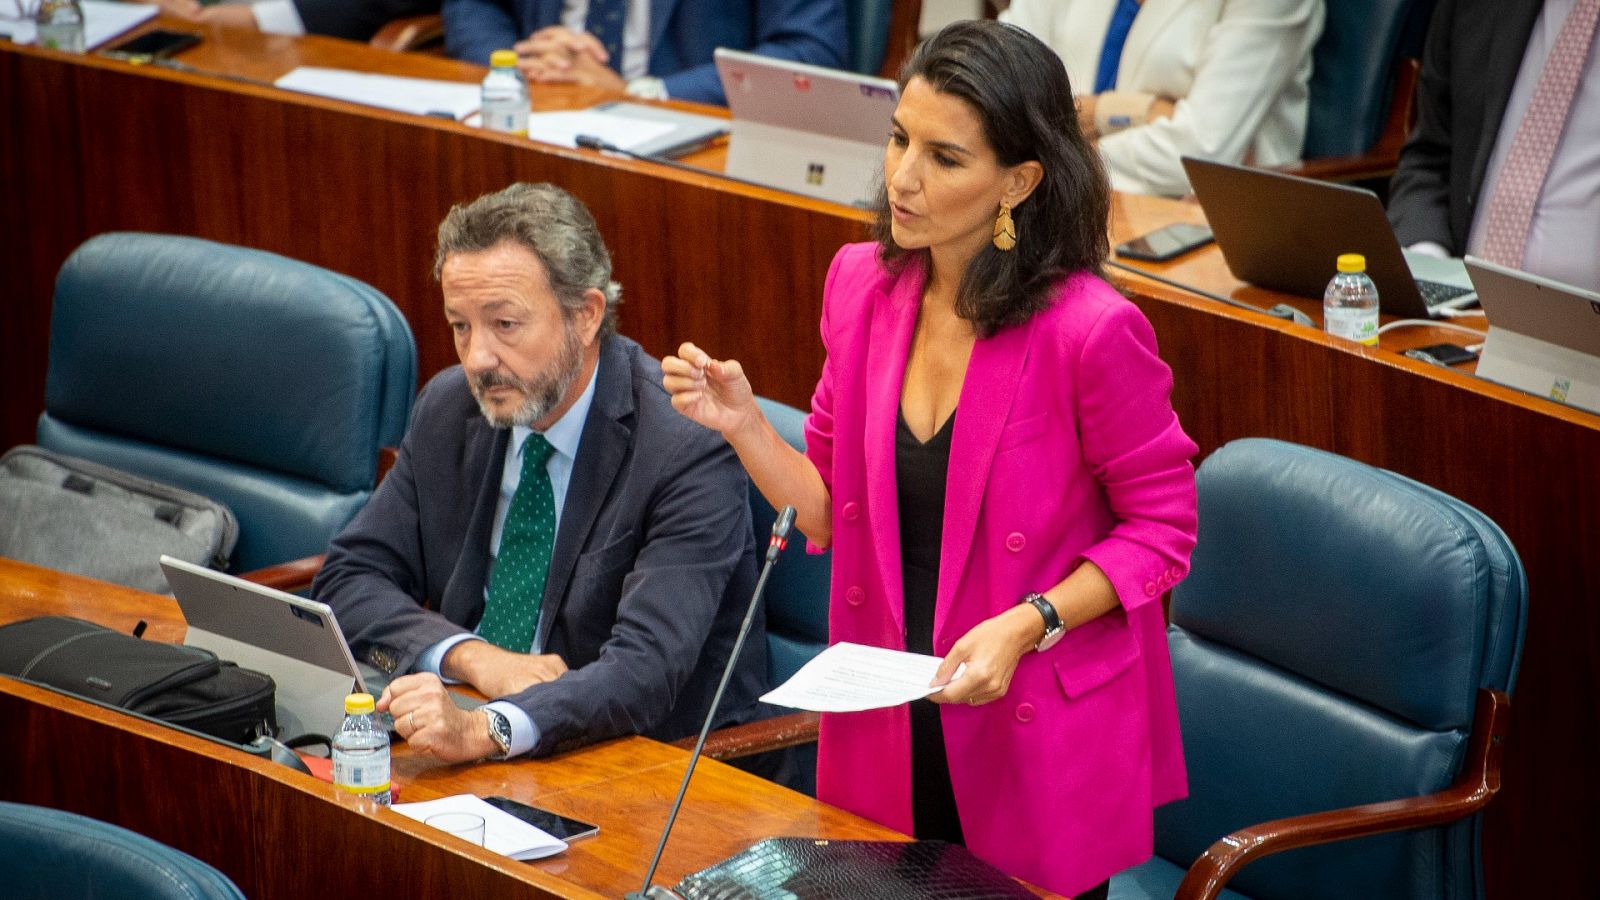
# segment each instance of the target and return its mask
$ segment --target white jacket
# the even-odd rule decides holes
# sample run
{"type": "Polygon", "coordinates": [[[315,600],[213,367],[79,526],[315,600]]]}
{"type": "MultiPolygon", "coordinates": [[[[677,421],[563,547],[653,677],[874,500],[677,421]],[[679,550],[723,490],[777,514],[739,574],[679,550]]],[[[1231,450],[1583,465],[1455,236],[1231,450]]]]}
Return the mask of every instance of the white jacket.
{"type": "MultiPolygon", "coordinates": [[[[1115,190],[1180,196],[1191,192],[1179,160],[1182,155],[1268,166],[1299,160],[1305,131],[1312,48],[1322,30],[1325,10],[1322,0],[1145,0],[1127,37],[1117,75],[1116,92],[1146,94],[1176,101],[1174,116],[1102,137],[1099,145],[1115,190]]],[[[999,18],[1029,30],[1061,55],[1076,94],[1092,93],[1101,50],[1117,0],[1015,0],[999,18]]]]}

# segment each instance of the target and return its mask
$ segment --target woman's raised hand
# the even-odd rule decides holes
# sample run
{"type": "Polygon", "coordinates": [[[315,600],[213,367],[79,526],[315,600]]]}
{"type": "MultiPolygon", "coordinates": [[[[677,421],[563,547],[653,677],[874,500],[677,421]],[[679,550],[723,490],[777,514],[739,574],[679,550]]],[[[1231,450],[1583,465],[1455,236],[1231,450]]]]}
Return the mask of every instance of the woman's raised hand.
{"type": "Polygon", "coordinates": [[[685,342],[679,347],[677,356],[667,356],[662,362],[664,374],[663,385],[670,395],[673,406],[682,414],[696,422],[730,437],[760,420],[760,413],[755,401],[753,391],[738,362],[734,360],[716,361],[693,343],[685,342]]]}

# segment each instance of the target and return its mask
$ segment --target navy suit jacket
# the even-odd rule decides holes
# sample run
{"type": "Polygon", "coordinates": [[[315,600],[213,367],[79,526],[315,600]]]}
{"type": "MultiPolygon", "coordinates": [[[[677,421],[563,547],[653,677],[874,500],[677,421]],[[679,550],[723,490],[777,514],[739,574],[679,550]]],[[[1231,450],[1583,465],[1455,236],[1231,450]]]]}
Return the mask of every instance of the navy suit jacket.
{"type": "Polygon", "coordinates": [[[308,33],[327,35],[358,41],[368,41],[382,26],[395,19],[435,12],[440,9],[440,0],[294,0],[294,4],[308,33]]]}
{"type": "MultiPolygon", "coordinates": [[[[544,651],[560,655],[571,669],[557,679],[506,698],[526,711],[541,732],[532,754],[541,755],[632,732],[670,741],[698,731],[736,637],[756,578],[747,476],[722,437],[683,418],[669,404],[658,363],[626,337],[605,340],[595,375],[598,381],[564,504],[543,601],[540,629],[544,651]]],[[[356,656],[387,672],[408,672],[428,646],[476,627],[483,611],[492,524],[510,431],[489,425],[471,396],[460,366],[442,371],[421,391],[395,465],[363,510],[333,541],[313,596],[332,606],[356,656]]],[[[758,619],[724,698],[717,727],[754,718],[765,678],[764,622],[758,619]]]]}
{"type": "Polygon", "coordinates": [[[1530,34],[1543,4],[1538,0],[1441,0],[1430,23],[1417,92],[1417,122],[1404,148],[1390,186],[1389,217],[1402,247],[1426,240],[1437,242],[1459,257],[1465,250],[1487,167],[1530,34]]]}
{"type": "MultiPolygon", "coordinates": [[[[671,98],[719,104],[726,102],[713,62],[713,50],[719,46],[834,68],[845,65],[848,43],[842,0],[651,0],[649,74],[663,78],[671,98]]],[[[558,24],[564,0],[444,0],[445,46],[451,56],[486,66],[493,50],[505,49],[539,29],[558,24]]]]}

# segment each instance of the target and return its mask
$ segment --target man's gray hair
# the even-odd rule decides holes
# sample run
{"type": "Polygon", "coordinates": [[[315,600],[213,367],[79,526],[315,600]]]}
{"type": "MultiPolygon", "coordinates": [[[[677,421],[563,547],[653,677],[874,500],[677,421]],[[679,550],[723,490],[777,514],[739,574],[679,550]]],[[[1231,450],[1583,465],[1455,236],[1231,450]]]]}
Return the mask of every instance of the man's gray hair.
{"type": "Polygon", "coordinates": [[[483,252],[509,240],[534,253],[544,267],[551,286],[567,317],[584,307],[584,291],[598,288],[605,297],[606,310],[597,338],[616,333],[617,306],[621,303],[621,286],[611,279],[611,257],[587,208],[569,193],[549,183],[516,183],[504,189],[452,207],[438,229],[438,243],[432,274],[439,280],[445,260],[453,254],[483,252]]]}

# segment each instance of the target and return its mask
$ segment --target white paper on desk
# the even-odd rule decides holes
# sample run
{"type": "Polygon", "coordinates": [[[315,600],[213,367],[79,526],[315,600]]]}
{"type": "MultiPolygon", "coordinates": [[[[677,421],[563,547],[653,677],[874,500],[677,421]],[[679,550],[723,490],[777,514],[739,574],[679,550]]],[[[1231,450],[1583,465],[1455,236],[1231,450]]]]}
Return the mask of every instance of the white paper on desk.
{"type": "Polygon", "coordinates": [[[455,812],[479,815],[485,820],[484,848],[518,860],[531,860],[544,858],[564,851],[568,845],[563,841],[491,805],[474,795],[461,794],[428,801],[394,804],[391,808],[395,811],[421,822],[434,815],[455,812]]]}
{"type": "MultiPolygon", "coordinates": [[[[105,0],[80,0],[84,16],[85,49],[93,49],[153,17],[160,11],[155,5],[115,2],[105,0]]],[[[0,19],[0,33],[10,34],[12,41],[17,44],[33,44],[36,39],[36,27],[31,18],[20,21],[10,18],[0,19]]],[[[36,0],[22,4],[31,14],[36,5],[36,0]]],[[[8,13],[15,14],[15,8],[8,8],[8,13]]]]}
{"type": "Polygon", "coordinates": [[[318,67],[298,67],[277,80],[275,85],[285,89],[419,115],[447,114],[458,122],[478,109],[480,101],[480,86],[476,84],[382,75],[318,67]]]}
{"type": "Polygon", "coordinates": [[[623,149],[633,149],[655,140],[671,132],[675,126],[671,122],[654,121],[587,110],[532,113],[528,120],[528,137],[534,140],[571,148],[576,148],[576,136],[591,135],[623,149]]]}
{"type": "Polygon", "coordinates": [[[890,707],[928,696],[942,689],[928,686],[942,662],[941,658],[843,642],[831,646],[807,663],[786,682],[759,699],[766,702],[787,707],[820,712],[848,712],[890,707]]]}

